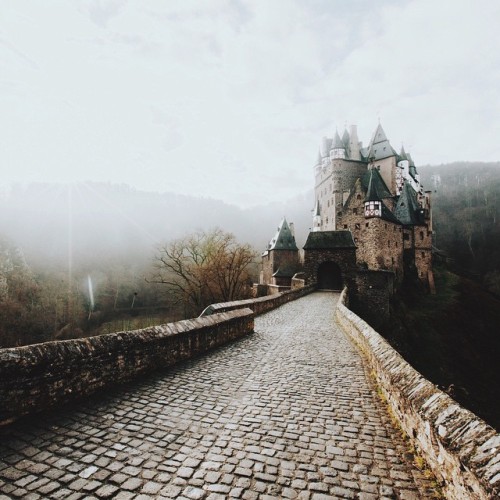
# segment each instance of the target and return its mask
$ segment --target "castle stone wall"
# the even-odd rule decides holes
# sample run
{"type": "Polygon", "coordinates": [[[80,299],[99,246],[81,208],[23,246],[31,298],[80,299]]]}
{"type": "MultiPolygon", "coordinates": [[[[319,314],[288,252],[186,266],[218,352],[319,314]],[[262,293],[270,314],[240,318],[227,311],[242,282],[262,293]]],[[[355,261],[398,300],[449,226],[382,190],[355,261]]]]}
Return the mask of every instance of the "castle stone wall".
{"type": "Polygon", "coordinates": [[[359,182],[341,214],[339,230],[350,230],[357,248],[356,257],[358,265],[365,265],[374,270],[389,270],[394,272],[398,281],[402,280],[404,271],[403,262],[403,254],[404,246],[402,226],[376,217],[366,219],[364,215],[364,196],[359,182]]]}
{"type": "Polygon", "coordinates": [[[222,303],[213,304],[209,306],[201,313],[200,317],[222,312],[232,311],[238,309],[249,308],[257,315],[267,312],[286,303],[297,299],[314,291],[316,287],[312,286],[304,286],[293,290],[288,290],[280,293],[279,290],[272,294],[251,299],[247,299],[222,303]]]}
{"type": "Polygon", "coordinates": [[[355,277],[356,285],[356,290],[350,290],[351,303],[352,309],[366,319],[376,327],[384,323],[390,316],[390,300],[394,292],[394,284],[395,276],[393,272],[388,271],[358,270],[355,277]]]}
{"type": "Polygon", "coordinates": [[[304,269],[305,281],[307,285],[316,285],[319,266],[326,262],[334,262],[339,266],[344,284],[350,288],[355,286],[356,256],[354,248],[348,248],[344,249],[341,248],[337,249],[309,249],[305,250],[304,263],[304,269]]]}
{"type": "Polygon", "coordinates": [[[5,424],[23,415],[36,412],[82,397],[127,381],[149,372],[170,366],[180,361],[197,356],[213,348],[252,333],[254,326],[253,313],[248,307],[233,311],[134,331],[116,333],[81,339],[49,342],[16,348],[0,349],[0,425],[5,424]]]}
{"type": "Polygon", "coordinates": [[[414,239],[415,265],[417,269],[418,276],[422,281],[427,282],[428,273],[432,270],[432,233],[427,226],[414,226],[414,239]]]}
{"type": "Polygon", "coordinates": [[[280,283],[275,283],[274,280],[273,275],[281,266],[286,267],[291,266],[295,267],[298,265],[299,257],[297,250],[271,250],[262,258],[263,284],[273,284],[280,285],[280,283]]]}
{"type": "Polygon", "coordinates": [[[377,382],[399,423],[418,451],[426,460],[436,477],[442,480],[444,497],[451,499],[487,499],[500,498],[500,434],[471,412],[465,409],[423,377],[404,360],[378,333],[345,306],[346,291],[343,291],[336,310],[336,316],[339,323],[365,356],[371,370],[375,375],[377,382]]]}

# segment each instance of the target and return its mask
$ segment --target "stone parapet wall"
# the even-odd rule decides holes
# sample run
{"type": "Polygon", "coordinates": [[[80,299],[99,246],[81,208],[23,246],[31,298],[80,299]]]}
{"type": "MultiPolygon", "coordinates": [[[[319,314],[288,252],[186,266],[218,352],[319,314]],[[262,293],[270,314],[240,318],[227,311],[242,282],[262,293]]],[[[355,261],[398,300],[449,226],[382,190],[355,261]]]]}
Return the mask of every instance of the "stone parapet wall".
{"type": "Polygon", "coordinates": [[[222,312],[230,311],[247,307],[251,309],[256,315],[262,314],[291,301],[307,295],[315,290],[315,285],[311,285],[305,287],[256,298],[229,302],[213,304],[209,306],[201,313],[200,317],[202,317],[222,312]]]}
{"type": "Polygon", "coordinates": [[[189,359],[230,341],[251,333],[254,327],[253,312],[248,307],[230,312],[224,312],[207,317],[191,319],[140,330],[115,333],[80,339],[49,342],[22,347],[0,350],[0,426],[27,414],[37,412],[133,379],[142,374],[170,366],[182,360],[189,359]]]}
{"type": "Polygon", "coordinates": [[[336,310],[336,316],[339,323],[352,339],[365,356],[389,405],[404,431],[427,462],[437,478],[442,481],[444,496],[449,499],[487,499],[500,498],[500,434],[471,412],[463,408],[446,394],[438,389],[413,368],[372,328],[346,307],[346,290],[343,291],[336,310]]]}

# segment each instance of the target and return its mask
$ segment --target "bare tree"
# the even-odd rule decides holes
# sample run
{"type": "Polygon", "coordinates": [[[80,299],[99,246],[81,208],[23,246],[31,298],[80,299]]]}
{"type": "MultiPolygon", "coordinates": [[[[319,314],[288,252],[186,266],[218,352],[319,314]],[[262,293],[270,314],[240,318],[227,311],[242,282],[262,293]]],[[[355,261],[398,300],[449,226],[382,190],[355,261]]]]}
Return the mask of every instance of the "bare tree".
{"type": "Polygon", "coordinates": [[[162,283],[170,286],[177,301],[186,303],[189,313],[198,313],[205,307],[211,303],[235,300],[246,298],[250,295],[251,269],[256,257],[255,252],[249,244],[239,244],[233,235],[217,228],[208,232],[201,231],[173,241],[160,247],[154,263],[155,272],[148,282],[162,283]]]}

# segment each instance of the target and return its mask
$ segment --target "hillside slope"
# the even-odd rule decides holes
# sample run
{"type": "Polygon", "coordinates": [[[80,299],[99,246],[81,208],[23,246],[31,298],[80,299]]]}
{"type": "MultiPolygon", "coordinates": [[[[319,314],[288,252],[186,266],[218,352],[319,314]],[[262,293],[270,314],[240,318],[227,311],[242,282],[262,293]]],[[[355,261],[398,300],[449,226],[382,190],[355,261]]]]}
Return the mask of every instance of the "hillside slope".
{"type": "Polygon", "coordinates": [[[500,301],[473,281],[456,275],[441,266],[435,269],[437,290],[436,296],[420,294],[416,288],[407,284],[393,302],[391,323],[379,330],[409,363],[435,384],[446,391],[459,402],[500,430],[500,365],[499,361],[500,347],[500,301]]]}

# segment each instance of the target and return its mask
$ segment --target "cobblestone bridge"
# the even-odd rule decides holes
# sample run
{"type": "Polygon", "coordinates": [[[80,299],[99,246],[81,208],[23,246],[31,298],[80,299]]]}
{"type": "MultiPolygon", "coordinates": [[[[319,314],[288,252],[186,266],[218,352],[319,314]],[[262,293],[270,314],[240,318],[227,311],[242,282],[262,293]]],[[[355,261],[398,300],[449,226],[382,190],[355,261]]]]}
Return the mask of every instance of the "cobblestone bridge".
{"type": "Polygon", "coordinates": [[[405,458],[405,445],[394,427],[355,349],[333,321],[333,310],[338,294],[324,292],[309,295],[255,319],[255,334],[200,358],[180,365],[131,385],[64,409],[21,421],[0,431],[0,498],[121,499],[179,498],[198,499],[236,498],[253,499],[284,498],[322,499],[333,498],[428,498],[427,481],[405,458]]]}

